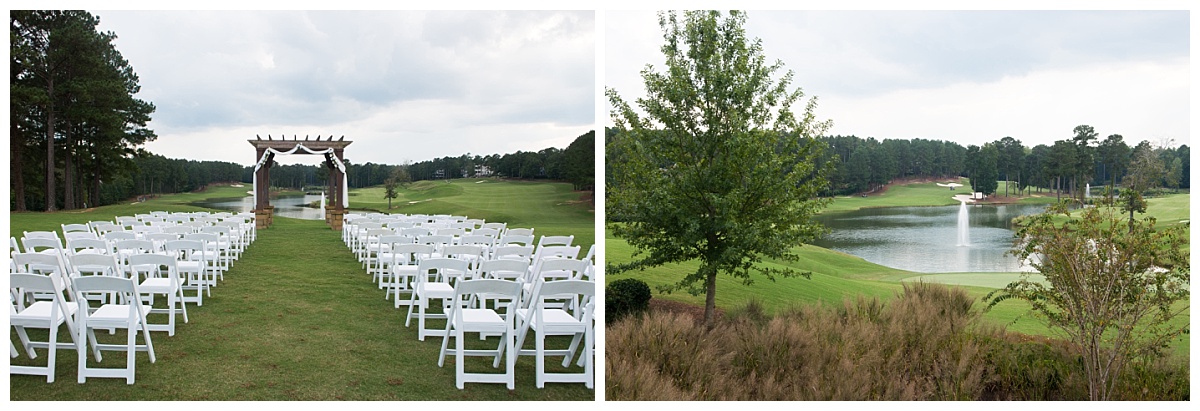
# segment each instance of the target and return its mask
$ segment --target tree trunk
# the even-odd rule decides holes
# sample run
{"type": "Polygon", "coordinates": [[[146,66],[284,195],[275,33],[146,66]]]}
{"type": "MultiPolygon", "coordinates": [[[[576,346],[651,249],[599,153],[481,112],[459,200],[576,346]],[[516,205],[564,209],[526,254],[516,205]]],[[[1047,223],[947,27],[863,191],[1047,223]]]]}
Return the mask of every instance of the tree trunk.
{"type": "Polygon", "coordinates": [[[54,153],[54,126],[55,122],[53,98],[54,94],[54,85],[52,80],[48,80],[48,95],[50,98],[47,104],[46,143],[47,148],[46,181],[46,211],[57,211],[56,200],[56,184],[54,153]]]}
{"type": "Polygon", "coordinates": [[[75,173],[73,159],[73,147],[72,124],[68,117],[65,121],[65,128],[64,133],[65,137],[64,178],[64,210],[69,210],[78,208],[76,199],[76,195],[75,173]]]}
{"type": "Polygon", "coordinates": [[[25,197],[25,184],[23,176],[23,169],[24,165],[23,158],[23,151],[25,140],[19,129],[15,121],[10,124],[10,173],[13,203],[13,210],[21,212],[27,211],[25,197]]]}
{"type": "Polygon", "coordinates": [[[704,268],[709,271],[705,274],[706,288],[706,295],[704,321],[707,329],[711,330],[715,325],[715,301],[716,281],[717,270],[709,268],[704,268]]]}

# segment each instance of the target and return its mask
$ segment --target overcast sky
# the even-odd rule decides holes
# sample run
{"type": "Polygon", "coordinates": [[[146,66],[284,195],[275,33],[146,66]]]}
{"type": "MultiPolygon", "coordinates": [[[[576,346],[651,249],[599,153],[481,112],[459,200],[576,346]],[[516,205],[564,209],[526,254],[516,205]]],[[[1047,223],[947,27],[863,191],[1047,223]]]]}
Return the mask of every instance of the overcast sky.
{"type": "MultiPolygon", "coordinates": [[[[1190,116],[1189,11],[752,11],[747,12],[747,35],[761,39],[767,61],[780,60],[796,74],[793,85],[801,87],[808,96],[818,96],[817,117],[834,121],[830,133],[863,137],[948,140],[975,146],[1010,135],[1028,146],[1072,138],[1074,126],[1092,125],[1102,138],[1120,133],[1131,146],[1144,139],[1154,142],[1167,138],[1189,145],[1190,116]]],[[[655,12],[606,12],[604,82],[629,102],[645,95],[639,72],[649,63],[662,72],[662,36],[655,12]]]]}
{"type": "MultiPolygon", "coordinates": [[[[595,12],[484,11],[110,11],[90,10],[102,20],[98,30],[117,33],[116,47],[132,65],[143,87],[137,96],[157,105],[150,127],[159,137],[145,148],[170,158],[228,161],[248,165],[256,161],[249,138],[338,136],[353,141],[344,155],[354,163],[369,162],[395,164],[470,153],[484,155],[567,147],[575,138],[595,128],[596,34],[595,12]]],[[[281,163],[318,164],[320,156],[293,155],[276,158],[281,163]]]]}

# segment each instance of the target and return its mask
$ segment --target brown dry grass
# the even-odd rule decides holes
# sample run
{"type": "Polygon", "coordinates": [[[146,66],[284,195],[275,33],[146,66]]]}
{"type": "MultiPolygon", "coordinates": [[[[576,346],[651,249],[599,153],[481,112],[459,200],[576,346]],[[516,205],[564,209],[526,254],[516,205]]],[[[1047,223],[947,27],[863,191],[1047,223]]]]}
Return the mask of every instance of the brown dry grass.
{"type": "MultiPolygon", "coordinates": [[[[726,313],[708,333],[700,320],[703,308],[652,301],[651,313],[606,327],[606,395],[609,400],[1037,400],[1086,399],[1086,384],[1074,369],[1078,356],[1067,343],[1030,338],[980,326],[971,299],[962,289],[919,283],[906,285],[901,295],[886,304],[877,299],[847,300],[839,307],[804,306],[768,318],[757,303],[726,313]]],[[[1187,364],[1147,364],[1129,379],[1154,384],[1130,384],[1125,399],[1188,399],[1187,364]]]]}

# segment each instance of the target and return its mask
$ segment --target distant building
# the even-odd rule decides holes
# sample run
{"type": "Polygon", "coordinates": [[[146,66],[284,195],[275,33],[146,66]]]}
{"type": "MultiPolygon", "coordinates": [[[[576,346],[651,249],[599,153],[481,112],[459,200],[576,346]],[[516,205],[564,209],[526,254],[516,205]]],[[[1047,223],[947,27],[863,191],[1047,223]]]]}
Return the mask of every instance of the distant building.
{"type": "Polygon", "coordinates": [[[488,166],[484,165],[476,165],[474,171],[474,175],[477,176],[484,177],[493,175],[493,171],[488,166]]]}
{"type": "Polygon", "coordinates": [[[434,179],[438,179],[445,178],[445,173],[444,169],[439,169],[435,171],[434,170],[433,177],[434,179]]]}

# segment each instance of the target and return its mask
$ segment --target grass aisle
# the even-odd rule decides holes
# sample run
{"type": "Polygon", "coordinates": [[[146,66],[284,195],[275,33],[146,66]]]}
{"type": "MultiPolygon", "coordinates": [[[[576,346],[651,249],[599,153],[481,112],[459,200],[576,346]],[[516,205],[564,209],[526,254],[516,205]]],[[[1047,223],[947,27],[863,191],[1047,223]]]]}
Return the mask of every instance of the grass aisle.
{"type": "MultiPolygon", "coordinates": [[[[511,393],[501,384],[467,384],[465,391],[456,389],[452,357],[443,369],[436,366],[441,339],[436,337],[418,342],[415,328],[403,327],[405,311],[393,308],[340,239],[339,233],[328,229],[323,222],[278,218],[270,229],[260,230],[258,239],[227,274],[202,307],[189,306],[190,323],[181,325],[173,338],[157,331],[152,335],[159,361],[150,365],[144,353],[138,356],[136,385],[128,386],[123,379],[90,379],[82,385],[76,383],[76,353],[72,350],[59,350],[56,383],[46,384],[43,377],[11,375],[10,400],[592,400],[596,394],[581,384],[548,384],[544,390],[535,388],[533,357],[521,357],[516,370],[517,389],[511,393]]],[[[468,371],[490,369],[491,359],[468,359],[468,371]]],[[[122,353],[106,353],[104,365],[123,365],[122,353]]],[[[14,365],[28,360],[25,356],[13,360],[14,365]]],[[[548,361],[550,370],[559,368],[554,361],[548,361]]]]}

